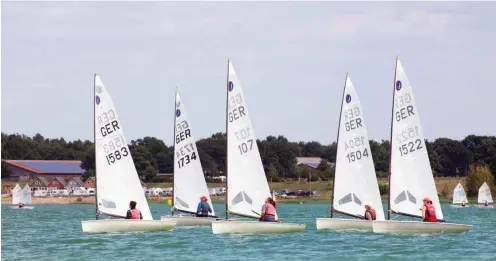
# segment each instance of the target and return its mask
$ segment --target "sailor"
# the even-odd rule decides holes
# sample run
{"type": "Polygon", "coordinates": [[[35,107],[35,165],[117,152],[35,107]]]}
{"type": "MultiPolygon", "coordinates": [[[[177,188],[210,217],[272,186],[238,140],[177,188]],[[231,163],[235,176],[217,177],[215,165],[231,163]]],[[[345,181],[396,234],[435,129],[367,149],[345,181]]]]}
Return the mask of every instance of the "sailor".
{"type": "Polygon", "coordinates": [[[206,196],[202,196],[200,201],[197,207],[197,211],[196,216],[199,217],[208,217],[210,212],[211,214],[212,212],[212,210],[208,202],[207,202],[208,200],[206,196]]]}
{"type": "Polygon", "coordinates": [[[485,205],[486,207],[489,206],[488,201],[485,201],[485,205]]]}
{"type": "Polygon", "coordinates": [[[23,208],[24,206],[24,204],[20,202],[19,201],[18,206],[19,208],[23,208]]]}
{"type": "Polygon", "coordinates": [[[365,207],[364,219],[367,220],[371,221],[376,220],[376,212],[374,208],[373,209],[371,204],[366,204],[365,207]]]}
{"type": "Polygon", "coordinates": [[[277,222],[275,218],[276,208],[276,204],[272,197],[268,197],[265,201],[265,203],[262,207],[260,221],[269,222],[277,222]]]}
{"type": "Polygon", "coordinates": [[[126,219],[134,219],[138,220],[139,219],[143,219],[141,212],[136,208],[136,204],[138,204],[134,201],[130,201],[129,205],[130,209],[128,210],[126,215],[126,219]]]}
{"type": "Polygon", "coordinates": [[[465,207],[465,203],[466,205],[465,201],[462,201],[461,206],[464,207],[465,207]]]}
{"type": "Polygon", "coordinates": [[[422,215],[424,223],[425,222],[437,222],[436,212],[431,200],[427,197],[426,196],[423,200],[422,215]]]}

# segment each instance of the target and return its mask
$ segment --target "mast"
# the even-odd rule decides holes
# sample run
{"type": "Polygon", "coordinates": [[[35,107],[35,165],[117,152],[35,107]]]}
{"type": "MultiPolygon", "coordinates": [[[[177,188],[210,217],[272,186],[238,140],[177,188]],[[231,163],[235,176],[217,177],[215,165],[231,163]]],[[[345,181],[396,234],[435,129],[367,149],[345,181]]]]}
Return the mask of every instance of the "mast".
{"type": "MultiPolygon", "coordinates": [[[[346,83],[348,78],[348,74],[347,72],[345,79],[345,83],[343,89],[342,99],[341,104],[339,121],[338,128],[336,143],[337,143],[336,160],[337,158],[337,156],[339,144],[339,138],[340,128],[342,113],[343,104],[346,87],[346,83]]],[[[331,197],[331,218],[333,217],[334,211],[334,199],[335,183],[335,179],[336,173],[335,171],[333,181],[333,185],[331,197]]],[[[335,164],[335,169],[336,171],[337,164],[335,164]]]]}
{"type": "Polygon", "coordinates": [[[395,69],[393,85],[393,91],[392,108],[391,112],[390,141],[389,163],[388,184],[388,212],[387,219],[390,220],[392,211],[391,208],[391,172],[392,152],[392,147],[393,131],[393,127],[394,121],[393,123],[394,115],[394,110],[395,100],[394,96],[396,89],[396,76],[397,70],[398,56],[396,56],[395,69]]]}
{"type": "MultiPolygon", "coordinates": [[[[93,127],[94,125],[93,132],[94,147],[94,151],[95,157],[96,155],[96,126],[95,122],[96,114],[96,79],[97,75],[98,74],[94,73],[94,78],[93,105],[93,127]]],[[[95,216],[96,220],[99,220],[98,201],[98,198],[97,193],[98,195],[97,180],[97,176],[96,157],[95,158],[95,211],[96,209],[95,216]]]]}
{"type": "Polygon", "coordinates": [[[225,114],[226,120],[226,170],[226,191],[225,200],[226,216],[226,220],[228,220],[229,211],[228,206],[228,163],[229,152],[228,145],[229,140],[228,137],[228,122],[229,102],[229,65],[230,61],[228,57],[227,67],[226,88],[226,116],[225,114]]]}
{"type": "Polygon", "coordinates": [[[175,207],[175,203],[174,199],[175,199],[174,195],[175,173],[175,165],[176,161],[175,156],[175,148],[176,144],[175,140],[176,130],[176,113],[177,107],[176,109],[177,99],[178,87],[176,86],[175,92],[174,107],[174,111],[173,120],[174,124],[173,137],[173,150],[174,148],[173,154],[174,152],[173,159],[173,179],[172,186],[173,184],[172,195],[172,202],[171,215],[175,214],[174,213],[175,207]]]}

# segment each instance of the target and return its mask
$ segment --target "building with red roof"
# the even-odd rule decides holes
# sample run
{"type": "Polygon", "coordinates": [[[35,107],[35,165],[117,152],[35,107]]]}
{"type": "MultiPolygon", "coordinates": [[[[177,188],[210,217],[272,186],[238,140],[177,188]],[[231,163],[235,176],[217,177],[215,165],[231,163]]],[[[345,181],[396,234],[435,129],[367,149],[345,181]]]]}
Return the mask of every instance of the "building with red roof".
{"type": "Polygon", "coordinates": [[[76,178],[81,179],[85,171],[84,169],[80,167],[82,161],[76,160],[4,160],[4,162],[8,164],[12,171],[10,177],[3,180],[16,182],[23,181],[28,181],[37,180],[44,183],[44,180],[51,181],[56,177],[62,180],[67,180],[71,178],[76,178]]]}

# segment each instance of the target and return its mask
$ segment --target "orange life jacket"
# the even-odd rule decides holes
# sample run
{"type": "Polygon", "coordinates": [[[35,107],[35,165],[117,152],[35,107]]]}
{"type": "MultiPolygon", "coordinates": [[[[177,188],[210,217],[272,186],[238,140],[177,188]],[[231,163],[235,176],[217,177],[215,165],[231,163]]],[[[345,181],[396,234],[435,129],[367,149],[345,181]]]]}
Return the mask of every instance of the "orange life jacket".
{"type": "Polygon", "coordinates": [[[275,215],[275,208],[272,204],[268,203],[265,203],[265,215],[275,215]]]}
{"type": "Polygon", "coordinates": [[[141,219],[140,215],[140,211],[137,209],[131,209],[129,210],[131,214],[131,219],[139,219],[137,220],[141,219]]]}
{"type": "Polygon", "coordinates": [[[426,206],[425,217],[423,221],[430,222],[437,222],[437,220],[435,208],[432,204],[429,203],[424,206],[426,206]]]}
{"type": "Polygon", "coordinates": [[[367,213],[369,213],[372,219],[372,220],[376,220],[376,212],[373,208],[369,208],[371,209],[365,211],[364,218],[367,219],[367,213]]]}

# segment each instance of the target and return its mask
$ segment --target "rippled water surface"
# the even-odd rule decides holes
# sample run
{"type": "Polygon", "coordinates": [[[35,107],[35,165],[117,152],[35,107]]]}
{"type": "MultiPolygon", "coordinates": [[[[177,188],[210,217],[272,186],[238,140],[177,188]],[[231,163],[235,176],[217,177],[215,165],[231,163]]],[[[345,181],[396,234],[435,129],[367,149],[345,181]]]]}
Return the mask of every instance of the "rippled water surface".
{"type": "MultiPolygon", "coordinates": [[[[2,228],[1,232],[2,260],[169,260],[327,260],[496,260],[496,209],[480,209],[473,207],[467,209],[453,208],[443,204],[444,217],[451,222],[473,225],[472,230],[464,234],[410,235],[383,235],[370,232],[355,232],[315,231],[315,217],[325,217],[329,212],[329,206],[325,204],[280,204],[278,208],[279,216],[285,221],[307,224],[306,231],[302,233],[273,235],[212,235],[211,227],[177,228],[171,232],[106,234],[82,234],[80,221],[94,219],[94,205],[38,205],[32,210],[13,210],[6,206],[2,206],[2,228]]],[[[152,203],[151,208],[155,219],[159,219],[161,214],[168,213],[170,206],[152,203]]],[[[215,205],[217,213],[223,213],[224,206],[220,204],[215,205]]]]}

